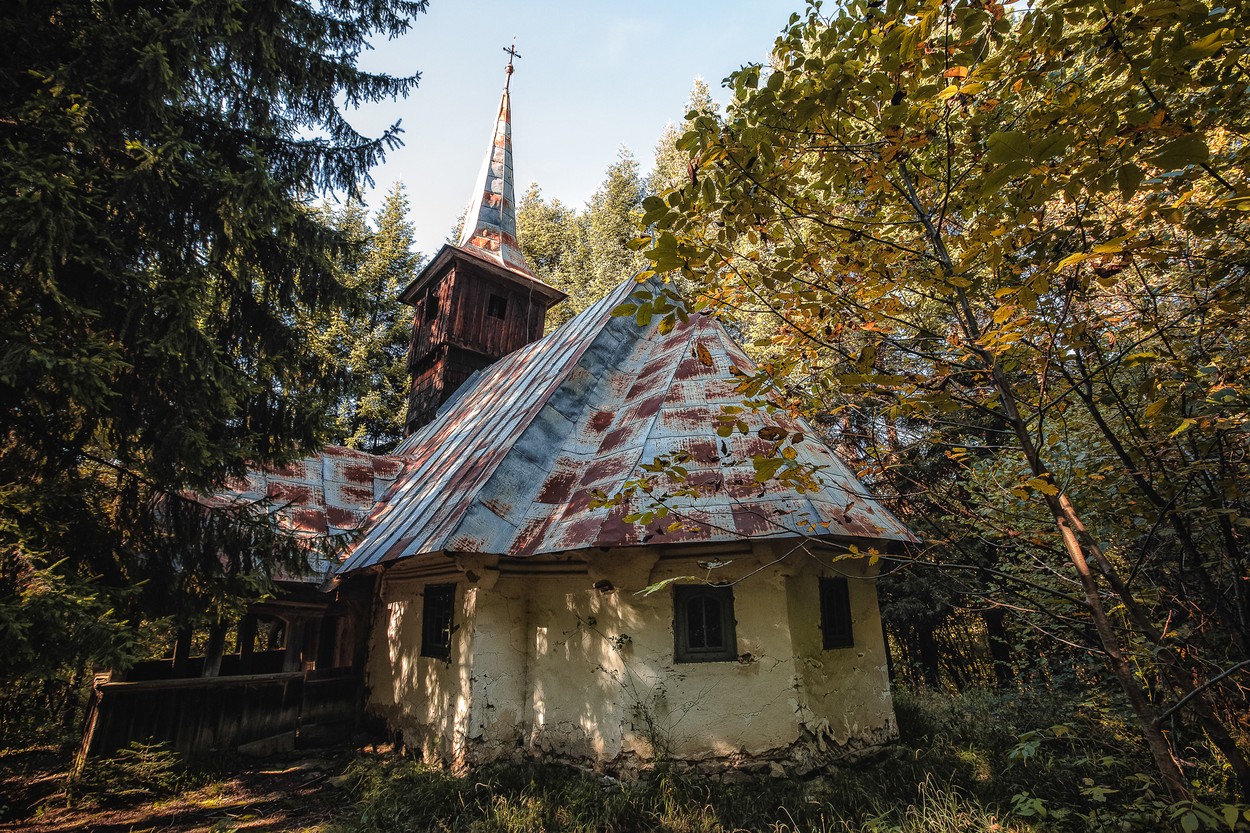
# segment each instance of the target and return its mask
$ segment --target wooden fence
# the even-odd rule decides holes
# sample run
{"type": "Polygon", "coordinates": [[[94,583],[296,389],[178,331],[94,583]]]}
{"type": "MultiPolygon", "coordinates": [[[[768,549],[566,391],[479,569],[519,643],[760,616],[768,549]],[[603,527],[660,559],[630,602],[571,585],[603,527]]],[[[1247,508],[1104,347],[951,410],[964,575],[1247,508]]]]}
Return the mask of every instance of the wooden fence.
{"type": "Polygon", "coordinates": [[[361,690],[356,672],[350,668],[331,669],[202,678],[96,683],[89,704],[78,759],[78,767],[89,758],[107,756],[135,741],[166,742],[180,752],[191,755],[234,750],[244,744],[289,734],[292,746],[313,746],[348,738],[356,726],[360,708],[361,690]]]}

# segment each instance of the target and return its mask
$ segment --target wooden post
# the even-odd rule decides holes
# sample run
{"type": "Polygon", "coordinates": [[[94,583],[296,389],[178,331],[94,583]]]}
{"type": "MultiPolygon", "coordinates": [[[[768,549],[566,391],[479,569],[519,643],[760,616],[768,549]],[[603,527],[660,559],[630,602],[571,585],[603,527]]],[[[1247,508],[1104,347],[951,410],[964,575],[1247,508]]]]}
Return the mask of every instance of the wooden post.
{"type": "Polygon", "coordinates": [[[316,658],[316,668],[325,669],[334,667],[336,657],[339,616],[327,615],[320,620],[316,658]]]}
{"type": "Polygon", "coordinates": [[[239,658],[238,673],[243,674],[250,673],[251,669],[258,623],[255,614],[245,614],[239,621],[237,638],[239,658]]]}
{"type": "Polygon", "coordinates": [[[227,629],[225,623],[220,621],[213,624],[210,628],[203,669],[201,677],[214,677],[219,676],[224,652],[225,638],[227,629]]]}
{"type": "Polygon", "coordinates": [[[293,616],[285,620],[284,637],[284,648],[283,671],[294,671],[301,670],[304,638],[304,621],[302,617],[293,616]]]}
{"type": "Polygon", "coordinates": [[[172,665],[172,675],[175,679],[187,676],[193,632],[190,627],[183,627],[177,632],[172,665]]]}

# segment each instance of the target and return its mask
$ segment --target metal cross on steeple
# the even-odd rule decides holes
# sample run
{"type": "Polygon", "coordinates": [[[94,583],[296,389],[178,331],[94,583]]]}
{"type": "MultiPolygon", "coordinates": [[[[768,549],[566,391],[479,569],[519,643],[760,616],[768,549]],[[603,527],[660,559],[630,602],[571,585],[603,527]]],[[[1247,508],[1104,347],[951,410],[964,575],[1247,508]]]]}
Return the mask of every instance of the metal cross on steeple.
{"type": "Polygon", "coordinates": [[[510,47],[503,47],[503,51],[509,54],[509,60],[506,66],[506,75],[505,90],[507,90],[510,84],[510,78],[514,70],[513,65],[513,59],[522,57],[515,47],[515,41],[510,47]]]}

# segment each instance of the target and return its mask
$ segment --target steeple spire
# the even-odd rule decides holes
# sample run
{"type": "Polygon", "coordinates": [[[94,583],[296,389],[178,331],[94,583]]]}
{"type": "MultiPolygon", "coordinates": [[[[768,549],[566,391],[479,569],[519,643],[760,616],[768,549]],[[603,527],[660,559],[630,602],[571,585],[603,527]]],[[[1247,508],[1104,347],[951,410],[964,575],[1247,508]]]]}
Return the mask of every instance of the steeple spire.
{"type": "Polygon", "coordinates": [[[530,276],[534,275],[520,250],[517,239],[511,137],[510,81],[513,70],[513,59],[521,57],[514,46],[503,48],[509,54],[505,83],[491,145],[478,178],[466,212],[459,248],[484,256],[506,268],[530,276]]]}

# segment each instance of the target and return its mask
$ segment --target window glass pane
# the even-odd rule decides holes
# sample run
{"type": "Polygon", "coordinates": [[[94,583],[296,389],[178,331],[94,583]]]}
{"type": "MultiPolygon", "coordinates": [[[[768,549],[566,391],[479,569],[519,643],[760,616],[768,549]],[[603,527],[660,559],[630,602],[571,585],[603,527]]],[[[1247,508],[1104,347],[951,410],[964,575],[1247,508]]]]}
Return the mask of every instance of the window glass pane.
{"type": "Polygon", "coordinates": [[[489,295],[487,311],[489,316],[498,319],[502,319],[506,316],[507,302],[506,297],[494,294],[489,295]]]}
{"type": "Polygon", "coordinates": [[[826,650],[838,648],[850,647],[854,645],[849,598],[848,580],[844,577],[825,577],[820,579],[820,609],[823,646],[826,650]]]}
{"type": "Polygon", "coordinates": [[[454,629],[455,585],[430,585],[425,588],[423,596],[421,655],[446,660],[450,657],[451,635],[454,629]]]}
{"type": "Polygon", "coordinates": [[[731,587],[679,586],[674,589],[674,657],[677,662],[724,661],[735,659],[737,647],[733,611],[733,595],[731,587]]]}
{"type": "Polygon", "coordinates": [[[696,596],[687,603],[688,636],[687,643],[690,649],[701,649],[707,647],[707,639],[705,623],[705,601],[703,597],[696,596]]]}
{"type": "Polygon", "coordinates": [[[705,627],[705,647],[709,649],[724,648],[722,612],[720,603],[712,598],[704,597],[705,627]]]}

